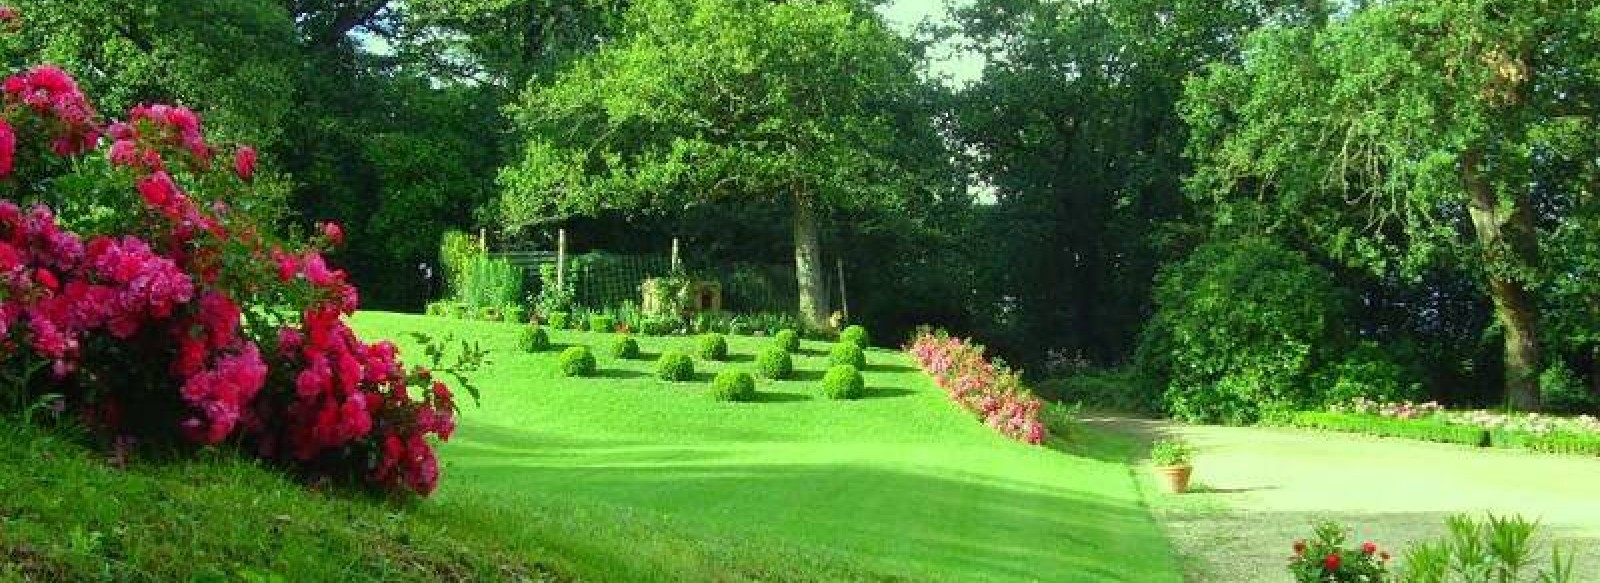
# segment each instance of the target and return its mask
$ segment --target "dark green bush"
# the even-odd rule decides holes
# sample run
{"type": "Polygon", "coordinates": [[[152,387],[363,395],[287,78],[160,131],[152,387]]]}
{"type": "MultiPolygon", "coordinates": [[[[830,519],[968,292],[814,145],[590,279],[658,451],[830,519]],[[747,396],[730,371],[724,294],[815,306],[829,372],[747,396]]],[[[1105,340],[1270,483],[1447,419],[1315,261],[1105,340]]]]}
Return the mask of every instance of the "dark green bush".
{"type": "Polygon", "coordinates": [[[784,329],[777,332],[774,337],[774,342],[788,352],[797,352],[800,347],[800,340],[798,332],[792,329],[784,329]]]}
{"type": "Polygon", "coordinates": [[[657,363],[657,374],[661,380],[679,382],[692,380],[694,376],[694,366],[693,359],[687,354],[676,351],[667,351],[660,356],[657,363]]]}
{"type": "Polygon", "coordinates": [[[639,324],[639,332],[646,335],[655,336],[659,336],[668,335],[672,333],[679,327],[680,323],[678,319],[668,316],[650,316],[641,320],[639,324]]]}
{"type": "Polygon", "coordinates": [[[697,346],[697,354],[701,359],[711,361],[720,361],[725,360],[728,356],[728,346],[726,340],[722,335],[714,333],[707,333],[700,337],[697,346]]]}
{"type": "Polygon", "coordinates": [[[1495,447],[1517,449],[1525,449],[1542,452],[1596,456],[1600,456],[1600,434],[1557,431],[1544,434],[1501,429],[1490,431],[1490,441],[1495,447]]]}
{"type": "Polygon", "coordinates": [[[858,345],[847,343],[842,343],[834,346],[830,353],[829,359],[830,365],[850,365],[858,370],[862,370],[866,368],[866,360],[864,351],[858,345]]]}
{"type": "Polygon", "coordinates": [[[863,349],[869,348],[869,337],[866,329],[860,325],[850,325],[843,329],[840,333],[838,342],[854,344],[863,349]]]}
{"type": "Polygon", "coordinates": [[[764,348],[758,355],[756,365],[757,371],[760,376],[770,379],[785,379],[791,376],[793,372],[793,362],[789,352],[780,346],[775,345],[764,348]]]}
{"type": "Polygon", "coordinates": [[[519,323],[525,323],[527,318],[527,311],[521,306],[514,305],[505,307],[503,312],[504,320],[508,322],[519,323]]]}
{"type": "Polygon", "coordinates": [[[1150,416],[1158,415],[1162,411],[1159,396],[1160,391],[1151,389],[1151,381],[1130,368],[1113,370],[1086,369],[1064,376],[1043,381],[1038,386],[1038,392],[1054,400],[1077,403],[1090,408],[1150,416]]]}
{"type": "Polygon", "coordinates": [[[560,354],[559,361],[563,374],[570,377],[590,376],[597,371],[597,361],[588,347],[584,346],[575,346],[566,349],[560,354]]]}
{"type": "Polygon", "coordinates": [[[824,395],[831,399],[841,400],[856,399],[864,395],[865,391],[864,379],[856,367],[846,364],[838,364],[831,367],[826,373],[822,381],[822,388],[824,395]]]}
{"type": "Polygon", "coordinates": [[[546,316],[546,323],[553,328],[559,330],[569,329],[568,328],[572,321],[572,317],[569,312],[561,311],[550,312],[546,316]]]}
{"type": "Polygon", "coordinates": [[[1332,276],[1299,253],[1257,237],[1203,245],[1186,259],[1162,269],[1154,294],[1155,312],[1142,333],[1135,359],[1139,372],[1161,391],[1164,408],[1178,419],[1207,422],[1250,423],[1267,411],[1302,409],[1322,404],[1312,387],[1313,374],[1342,353],[1348,331],[1345,316],[1346,297],[1336,286],[1332,276]]]}
{"type": "Polygon", "coordinates": [[[754,400],[756,393],[755,379],[747,372],[735,370],[724,370],[717,374],[713,381],[711,391],[712,397],[720,401],[749,401],[754,400]]]}
{"type": "Polygon", "coordinates": [[[1342,360],[1329,367],[1320,376],[1320,404],[1344,404],[1358,397],[1374,401],[1390,403],[1419,400],[1423,395],[1421,384],[1409,370],[1396,362],[1384,348],[1373,342],[1360,342],[1343,356],[1342,360]]]}
{"type": "Polygon", "coordinates": [[[1557,361],[1540,374],[1541,403],[1545,410],[1553,413],[1570,414],[1581,414],[1600,411],[1600,399],[1591,393],[1581,378],[1562,361],[1557,361]]]}
{"type": "Polygon", "coordinates": [[[630,336],[626,335],[619,335],[614,340],[611,346],[611,355],[616,358],[623,359],[637,359],[640,355],[640,347],[636,340],[630,336]]]}
{"type": "Polygon", "coordinates": [[[1366,414],[1309,411],[1290,414],[1286,420],[1290,426],[1389,437],[1393,437],[1467,445],[1477,447],[1487,446],[1491,444],[1489,432],[1479,427],[1466,425],[1455,425],[1428,419],[1400,419],[1366,414]]]}
{"type": "Polygon", "coordinates": [[[547,332],[541,326],[531,325],[523,327],[519,334],[518,343],[518,347],[524,352],[532,353],[550,349],[550,343],[547,332]]]}
{"type": "Polygon", "coordinates": [[[596,315],[591,315],[588,320],[589,324],[589,330],[595,332],[613,332],[616,328],[616,321],[614,317],[608,314],[598,314],[596,315]]]}
{"type": "Polygon", "coordinates": [[[745,336],[751,335],[753,331],[749,323],[739,319],[736,319],[729,323],[728,332],[730,335],[745,336]]]}

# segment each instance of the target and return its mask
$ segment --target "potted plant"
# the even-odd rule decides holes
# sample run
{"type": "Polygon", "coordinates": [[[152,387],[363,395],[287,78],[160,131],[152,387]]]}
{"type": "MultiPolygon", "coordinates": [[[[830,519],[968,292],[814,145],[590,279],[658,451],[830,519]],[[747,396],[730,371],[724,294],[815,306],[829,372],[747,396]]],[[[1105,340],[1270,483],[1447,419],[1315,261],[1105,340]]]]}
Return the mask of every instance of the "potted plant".
{"type": "Polygon", "coordinates": [[[1174,439],[1160,439],[1153,444],[1150,456],[1158,474],[1163,476],[1170,491],[1177,494],[1184,493],[1188,488],[1192,471],[1192,460],[1193,450],[1186,442],[1174,439]]]}

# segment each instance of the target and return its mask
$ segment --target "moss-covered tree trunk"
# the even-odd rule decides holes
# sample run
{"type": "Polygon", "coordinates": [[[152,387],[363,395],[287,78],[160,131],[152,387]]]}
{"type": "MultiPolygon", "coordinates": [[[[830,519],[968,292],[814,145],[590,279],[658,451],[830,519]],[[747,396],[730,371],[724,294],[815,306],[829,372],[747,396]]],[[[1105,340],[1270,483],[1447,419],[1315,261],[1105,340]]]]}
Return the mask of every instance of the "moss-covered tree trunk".
{"type": "Polygon", "coordinates": [[[800,316],[809,327],[819,329],[828,327],[829,301],[824,280],[817,210],[813,201],[803,193],[797,192],[794,198],[794,231],[795,265],[798,289],[798,300],[800,316]]]}
{"type": "Polygon", "coordinates": [[[1541,358],[1537,334],[1538,309],[1525,282],[1513,272],[1535,265],[1537,253],[1537,234],[1526,196],[1511,196],[1508,206],[1502,204],[1493,187],[1482,174],[1484,161],[1482,150],[1470,150],[1462,158],[1462,178],[1470,199],[1468,209],[1484,261],[1489,292],[1504,338],[1505,395],[1507,404],[1518,410],[1533,411],[1540,408],[1538,377],[1541,358]]]}

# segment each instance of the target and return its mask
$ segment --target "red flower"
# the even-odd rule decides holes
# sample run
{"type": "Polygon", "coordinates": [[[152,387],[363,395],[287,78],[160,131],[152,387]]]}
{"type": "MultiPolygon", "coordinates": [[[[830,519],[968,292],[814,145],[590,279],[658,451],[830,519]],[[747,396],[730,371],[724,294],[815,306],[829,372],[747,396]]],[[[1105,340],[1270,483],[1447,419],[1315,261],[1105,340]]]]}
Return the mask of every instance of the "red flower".
{"type": "Polygon", "coordinates": [[[317,225],[323,236],[329,243],[332,247],[339,247],[343,245],[344,241],[344,234],[342,229],[336,222],[322,222],[317,225]]]}
{"type": "Polygon", "coordinates": [[[16,145],[16,135],[14,130],[6,121],[0,120],[0,177],[10,176],[14,168],[16,145]]]}
{"type": "Polygon", "coordinates": [[[1377,552],[1377,545],[1374,543],[1369,541],[1363,543],[1361,549],[1364,555],[1371,555],[1377,552]]]}
{"type": "Polygon", "coordinates": [[[257,153],[255,149],[249,146],[242,146],[237,151],[235,155],[234,165],[235,173],[242,179],[248,181],[252,179],[255,170],[257,159],[257,153]]]}
{"type": "Polygon", "coordinates": [[[1340,555],[1336,553],[1331,553],[1324,558],[1323,564],[1326,571],[1338,571],[1342,562],[1340,555]]]}

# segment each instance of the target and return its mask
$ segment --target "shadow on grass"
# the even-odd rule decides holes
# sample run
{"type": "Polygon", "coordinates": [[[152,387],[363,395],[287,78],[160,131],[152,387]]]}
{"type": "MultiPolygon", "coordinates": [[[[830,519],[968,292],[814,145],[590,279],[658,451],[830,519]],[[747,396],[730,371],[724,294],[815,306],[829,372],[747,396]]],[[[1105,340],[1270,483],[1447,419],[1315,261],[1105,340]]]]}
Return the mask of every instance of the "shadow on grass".
{"type": "Polygon", "coordinates": [[[761,403],[782,403],[803,402],[813,400],[810,395],[798,393],[771,391],[758,391],[752,402],[761,403]]]}
{"type": "Polygon", "coordinates": [[[896,387],[867,387],[861,399],[879,399],[904,397],[915,394],[915,391],[908,389],[896,387]]]}
{"type": "Polygon", "coordinates": [[[1238,494],[1261,491],[1278,490],[1278,486],[1262,486],[1227,488],[1217,488],[1197,483],[1190,486],[1187,492],[1198,494],[1238,494]]]}
{"type": "Polygon", "coordinates": [[[797,382],[818,382],[822,380],[826,373],[820,370],[796,370],[785,380],[797,382]]]}
{"type": "Polygon", "coordinates": [[[757,357],[753,354],[741,354],[731,353],[722,361],[726,363],[747,363],[754,362],[757,357]]]}
{"type": "Polygon", "coordinates": [[[595,373],[591,378],[614,379],[632,379],[645,378],[655,376],[648,372],[626,369],[602,368],[595,373]]]}
{"type": "Polygon", "coordinates": [[[873,372],[901,373],[910,372],[915,372],[919,369],[911,366],[898,364],[869,364],[866,371],[873,372]]]}

